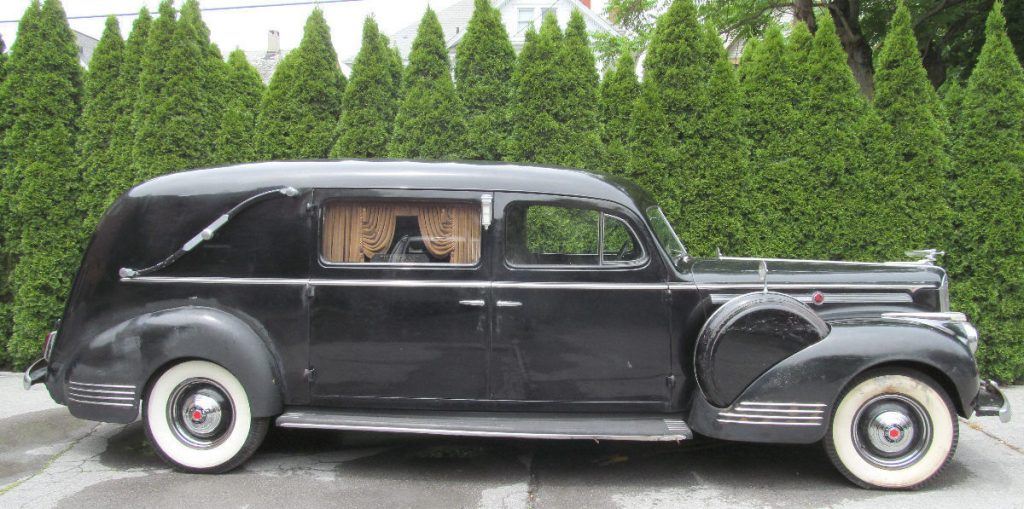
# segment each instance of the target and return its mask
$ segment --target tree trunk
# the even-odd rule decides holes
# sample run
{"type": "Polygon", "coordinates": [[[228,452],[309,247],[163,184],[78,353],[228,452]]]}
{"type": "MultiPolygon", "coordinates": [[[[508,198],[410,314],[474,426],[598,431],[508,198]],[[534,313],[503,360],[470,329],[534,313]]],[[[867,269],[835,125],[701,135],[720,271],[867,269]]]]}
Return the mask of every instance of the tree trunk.
{"type": "Polygon", "coordinates": [[[814,34],[817,28],[813,7],[813,0],[795,0],[793,4],[795,20],[806,24],[810,32],[814,34]]]}
{"type": "Polygon", "coordinates": [[[927,73],[929,81],[936,89],[945,82],[947,77],[947,68],[946,64],[942,58],[941,52],[934,40],[930,40],[922,52],[922,61],[927,73]]]}
{"type": "Polygon", "coordinates": [[[859,21],[860,8],[859,0],[834,0],[828,4],[828,9],[835,23],[838,35],[848,56],[848,63],[858,83],[863,94],[870,99],[873,95],[873,72],[872,49],[863,35],[859,21]]]}

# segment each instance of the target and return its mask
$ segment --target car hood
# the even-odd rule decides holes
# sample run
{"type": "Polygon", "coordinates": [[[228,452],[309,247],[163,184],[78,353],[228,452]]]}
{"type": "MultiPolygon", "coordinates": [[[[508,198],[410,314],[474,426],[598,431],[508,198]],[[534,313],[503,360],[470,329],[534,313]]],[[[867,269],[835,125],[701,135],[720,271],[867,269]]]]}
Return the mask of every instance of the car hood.
{"type": "Polygon", "coordinates": [[[897,262],[885,263],[866,263],[722,257],[696,261],[691,268],[694,280],[699,287],[706,289],[723,286],[761,288],[764,284],[760,276],[760,268],[763,261],[767,271],[766,279],[769,289],[804,288],[831,288],[876,286],[880,288],[892,287],[917,288],[936,288],[941,285],[946,272],[941,268],[930,264],[897,262]]]}

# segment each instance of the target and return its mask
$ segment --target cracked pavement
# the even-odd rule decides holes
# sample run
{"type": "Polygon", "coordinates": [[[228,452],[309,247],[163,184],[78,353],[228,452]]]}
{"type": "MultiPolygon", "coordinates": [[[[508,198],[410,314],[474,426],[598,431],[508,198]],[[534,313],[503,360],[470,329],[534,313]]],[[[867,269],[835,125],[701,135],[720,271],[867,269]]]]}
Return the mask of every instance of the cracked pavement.
{"type": "MultiPolygon", "coordinates": [[[[74,419],[65,408],[53,403],[41,385],[27,392],[21,389],[20,374],[0,373],[0,507],[176,507],[197,500],[210,507],[261,507],[302,506],[418,508],[517,508],[578,507],[597,508],[724,507],[733,508],[866,507],[893,506],[935,509],[969,507],[1024,508],[1024,416],[1004,425],[995,418],[961,419],[959,448],[951,465],[927,488],[911,493],[862,490],[851,485],[832,466],[821,447],[741,444],[700,439],[680,444],[639,444],[424,437],[403,435],[272,429],[264,445],[248,463],[232,473],[217,476],[180,474],[166,467],[149,447],[141,421],[125,426],[74,419]]],[[[1007,390],[1015,410],[1024,409],[1024,386],[1007,390]]]]}

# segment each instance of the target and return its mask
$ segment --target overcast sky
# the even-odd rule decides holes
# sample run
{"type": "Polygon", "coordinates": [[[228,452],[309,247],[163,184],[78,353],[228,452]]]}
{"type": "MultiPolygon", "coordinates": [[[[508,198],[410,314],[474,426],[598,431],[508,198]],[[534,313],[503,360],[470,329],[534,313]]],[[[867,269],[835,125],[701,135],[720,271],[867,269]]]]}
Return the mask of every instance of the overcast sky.
{"type": "MultiPolygon", "coordinates": [[[[282,48],[292,49],[299,44],[305,19],[314,8],[313,4],[223,11],[203,11],[203,19],[210,28],[212,39],[225,55],[236,48],[248,51],[266,50],[268,31],[274,29],[280,31],[282,48]]],[[[340,58],[344,59],[358,51],[362,21],[368,15],[374,15],[383,32],[390,35],[409,24],[418,22],[428,4],[436,10],[449,6],[458,0],[354,0],[340,3],[325,3],[320,5],[332,30],[332,39],[340,58]]],[[[145,5],[155,14],[160,0],[62,0],[67,16],[118,14],[136,12],[145,5]]],[[[31,0],[0,0],[0,20],[18,20],[31,0]]],[[[301,0],[200,0],[200,8],[297,2],[301,0]]],[[[102,34],[104,18],[69,20],[72,28],[97,38],[102,34]]],[[[1,23],[0,31],[9,48],[15,39],[17,23],[1,23]]],[[[134,20],[133,16],[118,17],[121,24],[122,35],[126,37],[134,20]]],[[[603,9],[604,0],[594,0],[594,9],[603,9]]],[[[175,0],[175,5],[179,7],[184,0],[175,0]]]]}

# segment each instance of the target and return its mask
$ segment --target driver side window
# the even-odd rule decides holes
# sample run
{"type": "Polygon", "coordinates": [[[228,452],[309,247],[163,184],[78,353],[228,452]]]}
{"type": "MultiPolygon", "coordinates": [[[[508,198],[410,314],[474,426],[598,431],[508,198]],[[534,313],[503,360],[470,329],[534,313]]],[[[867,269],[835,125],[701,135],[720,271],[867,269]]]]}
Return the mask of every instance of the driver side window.
{"type": "Polygon", "coordinates": [[[595,209],[537,204],[513,203],[506,212],[506,259],[512,265],[529,266],[624,266],[640,264],[644,259],[644,251],[627,223],[620,218],[595,209]]]}

